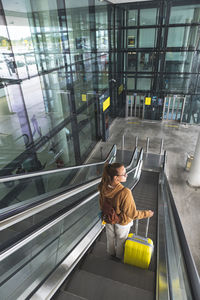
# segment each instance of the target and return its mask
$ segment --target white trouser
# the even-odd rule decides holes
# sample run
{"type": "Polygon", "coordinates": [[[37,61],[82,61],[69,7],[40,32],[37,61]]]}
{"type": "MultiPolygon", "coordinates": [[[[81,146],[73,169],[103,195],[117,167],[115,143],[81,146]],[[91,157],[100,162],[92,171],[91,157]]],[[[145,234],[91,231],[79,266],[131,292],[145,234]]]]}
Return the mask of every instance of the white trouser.
{"type": "Polygon", "coordinates": [[[106,223],[106,227],[107,247],[107,252],[111,255],[116,255],[116,257],[121,259],[123,258],[124,248],[124,244],[128,236],[130,229],[133,224],[133,222],[128,223],[130,224],[125,225],[113,224],[115,225],[107,224],[106,223]]]}

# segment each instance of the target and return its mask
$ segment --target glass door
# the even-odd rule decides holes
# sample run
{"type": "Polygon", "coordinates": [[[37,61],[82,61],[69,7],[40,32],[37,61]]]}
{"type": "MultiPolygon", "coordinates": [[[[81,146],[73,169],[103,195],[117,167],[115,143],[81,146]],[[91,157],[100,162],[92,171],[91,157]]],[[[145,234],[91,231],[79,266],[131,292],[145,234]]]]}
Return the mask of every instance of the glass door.
{"type": "Polygon", "coordinates": [[[165,120],[169,120],[182,122],[184,107],[185,107],[185,103],[186,97],[179,95],[173,95],[169,96],[166,96],[164,100],[163,111],[163,115],[162,119],[165,120]]]}
{"type": "Polygon", "coordinates": [[[135,94],[128,94],[126,97],[126,117],[135,117],[143,119],[144,118],[145,104],[145,95],[143,94],[139,94],[133,93],[135,94]]]}

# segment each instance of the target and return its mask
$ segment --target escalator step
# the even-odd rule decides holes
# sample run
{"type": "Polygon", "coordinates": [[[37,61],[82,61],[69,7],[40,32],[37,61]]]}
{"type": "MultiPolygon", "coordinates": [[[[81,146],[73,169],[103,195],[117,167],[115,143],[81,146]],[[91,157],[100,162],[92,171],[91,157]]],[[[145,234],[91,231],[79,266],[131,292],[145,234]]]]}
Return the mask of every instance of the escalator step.
{"type": "MultiPolygon", "coordinates": [[[[92,249],[91,254],[97,257],[105,259],[109,259],[110,257],[108,253],[107,255],[106,247],[106,243],[104,243],[100,241],[99,241],[95,243],[92,249]]],[[[148,270],[154,272],[156,271],[156,239],[152,239],[154,243],[154,253],[153,251],[151,262],[148,270]]]]}
{"type": "Polygon", "coordinates": [[[100,241],[99,241],[96,243],[95,244],[91,252],[91,253],[97,257],[107,257],[108,255],[106,251],[106,243],[104,243],[100,241]]]}
{"type": "Polygon", "coordinates": [[[70,300],[87,300],[87,299],[76,295],[68,292],[66,291],[61,291],[60,293],[52,298],[52,300],[67,300],[65,299],[70,300]]]}
{"type": "Polygon", "coordinates": [[[154,300],[154,295],[152,292],[133,287],[123,283],[116,281],[91,273],[87,272],[83,270],[78,270],[73,276],[64,289],[71,293],[75,293],[77,295],[85,298],[89,300],[106,300],[111,299],[120,300],[124,299],[131,300],[138,299],[142,298],[142,300],[154,300]]]}
{"type": "Polygon", "coordinates": [[[98,240],[101,242],[106,243],[106,230],[104,229],[101,234],[98,240]]]}
{"type": "Polygon", "coordinates": [[[91,254],[87,256],[84,262],[81,266],[81,269],[94,274],[102,276],[102,277],[111,279],[118,282],[130,285],[130,286],[153,292],[154,290],[155,275],[154,272],[148,270],[144,270],[136,267],[130,266],[114,260],[110,258],[105,256],[101,258],[91,254]]]}

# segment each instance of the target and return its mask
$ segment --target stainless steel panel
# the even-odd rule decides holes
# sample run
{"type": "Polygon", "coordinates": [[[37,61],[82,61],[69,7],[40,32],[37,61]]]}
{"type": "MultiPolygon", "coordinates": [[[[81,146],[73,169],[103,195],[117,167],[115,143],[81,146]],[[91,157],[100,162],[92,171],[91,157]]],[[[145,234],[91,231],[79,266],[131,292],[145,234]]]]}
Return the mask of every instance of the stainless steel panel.
{"type": "Polygon", "coordinates": [[[103,227],[101,226],[101,222],[98,222],[93,228],[76,247],[72,252],[63,262],[44,283],[32,297],[31,300],[41,300],[46,299],[46,300],[51,298],[59,287],[64,281],[76,265],[76,264],[82,257],[93,242],[101,231],[103,227]]]}

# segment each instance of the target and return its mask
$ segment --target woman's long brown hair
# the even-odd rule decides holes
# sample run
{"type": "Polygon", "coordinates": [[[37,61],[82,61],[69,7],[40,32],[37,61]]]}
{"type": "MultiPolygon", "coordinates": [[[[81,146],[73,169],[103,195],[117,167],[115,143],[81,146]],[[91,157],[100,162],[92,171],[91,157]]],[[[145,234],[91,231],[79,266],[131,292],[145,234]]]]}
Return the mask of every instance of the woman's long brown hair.
{"type": "Polygon", "coordinates": [[[100,191],[104,185],[105,186],[106,186],[112,183],[114,176],[117,176],[118,174],[117,168],[118,169],[123,166],[125,165],[121,163],[114,163],[112,164],[105,164],[103,171],[102,178],[100,183],[98,187],[100,191]]]}

